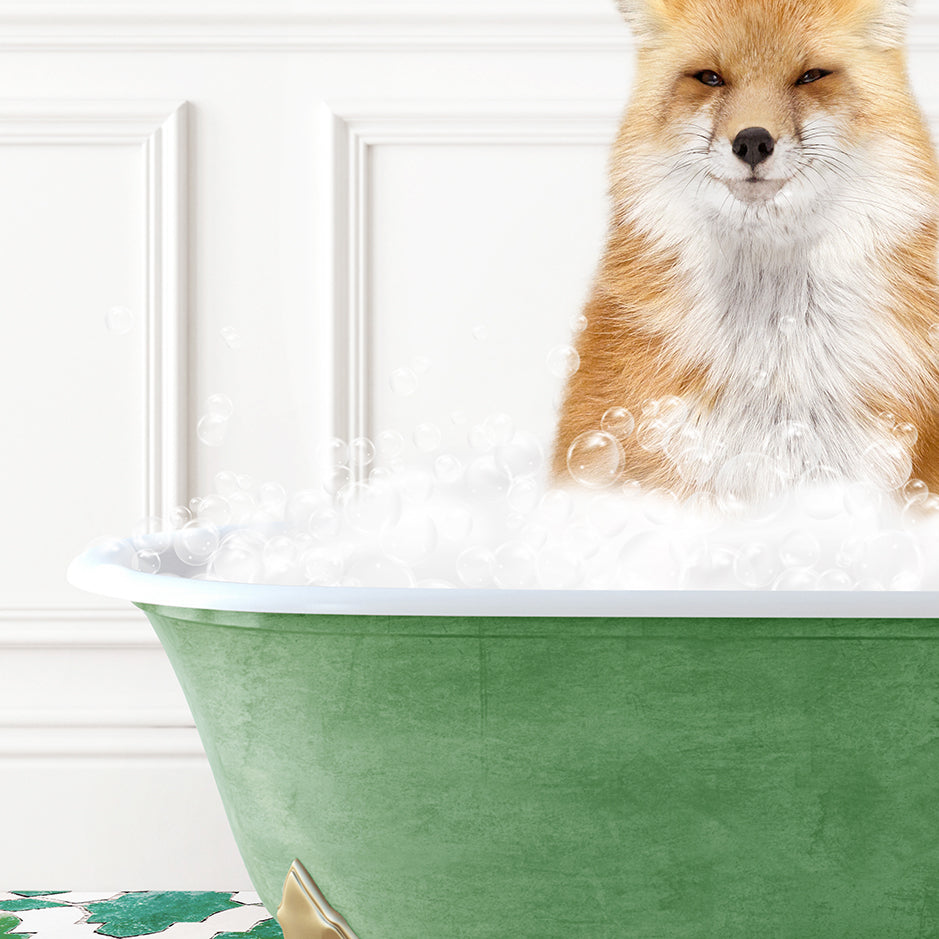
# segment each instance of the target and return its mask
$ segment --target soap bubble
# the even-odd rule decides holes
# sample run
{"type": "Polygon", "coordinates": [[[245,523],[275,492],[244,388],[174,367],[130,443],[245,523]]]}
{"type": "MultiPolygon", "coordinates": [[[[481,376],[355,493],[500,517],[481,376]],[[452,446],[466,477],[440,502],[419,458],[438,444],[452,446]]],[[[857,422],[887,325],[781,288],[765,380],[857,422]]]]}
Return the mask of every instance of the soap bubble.
{"type": "Polygon", "coordinates": [[[590,558],[597,554],[601,546],[601,540],[600,533],[591,525],[585,522],[575,522],[564,531],[564,542],[566,546],[584,560],[590,558]]]}
{"type": "Polygon", "coordinates": [[[438,481],[446,485],[451,485],[461,481],[463,474],[463,464],[458,458],[448,453],[438,455],[434,462],[434,472],[438,481]]]}
{"type": "Polygon", "coordinates": [[[818,573],[811,568],[796,567],[786,569],[777,577],[772,586],[772,590],[816,590],[818,583],[818,573]]]}
{"type": "Polygon", "coordinates": [[[493,456],[498,467],[511,476],[515,477],[533,474],[542,468],[543,460],[543,452],[539,442],[535,436],[523,431],[515,433],[509,442],[498,444],[493,452],[493,456]]]}
{"type": "Polygon", "coordinates": [[[130,309],[124,306],[114,306],[109,309],[105,315],[105,324],[109,333],[116,335],[124,335],[128,333],[133,329],[135,322],[135,315],[130,309]]]}
{"type": "Polygon", "coordinates": [[[634,417],[626,407],[612,407],[602,415],[600,429],[621,441],[625,440],[631,436],[635,428],[636,424],[634,417]]]}
{"type": "Polygon", "coordinates": [[[262,563],[266,579],[278,578],[288,574],[297,566],[299,560],[297,546],[295,540],[281,533],[270,538],[263,544],[262,553],[262,563]]]}
{"type": "Polygon", "coordinates": [[[494,554],[492,569],[497,586],[507,589],[523,589],[531,586],[535,583],[537,554],[532,547],[523,541],[516,540],[505,543],[498,547],[494,554]]]}
{"type": "Polygon", "coordinates": [[[534,511],[541,499],[541,490],[539,484],[532,476],[522,476],[514,479],[507,493],[507,503],[511,509],[523,515],[527,515],[534,511]]]}
{"type": "Polygon", "coordinates": [[[577,372],[580,366],[580,357],[578,352],[572,347],[568,345],[560,345],[551,350],[547,358],[548,368],[552,375],[561,378],[568,378],[577,372]]]}
{"type": "Polygon", "coordinates": [[[375,440],[375,444],[377,455],[383,460],[391,460],[401,455],[404,450],[405,444],[404,436],[398,430],[385,430],[377,434],[375,440]]]}
{"type": "Polygon", "coordinates": [[[784,479],[775,462],[763,454],[748,452],[729,459],[717,471],[714,482],[716,495],[721,511],[732,517],[743,514],[758,502],[766,503],[776,497],[782,491],[784,479]]]}
{"type": "Polygon", "coordinates": [[[214,447],[221,446],[227,436],[228,420],[212,413],[201,416],[197,423],[197,437],[204,445],[214,447]]]}
{"type": "Polygon", "coordinates": [[[160,517],[148,516],[138,521],[132,528],[131,541],[134,548],[137,552],[149,550],[158,553],[166,550],[172,545],[174,526],[160,517]]]}
{"type": "Polygon", "coordinates": [[[150,574],[157,574],[161,566],[161,555],[159,551],[143,549],[136,551],[133,562],[133,568],[140,572],[150,574]]]}
{"type": "Polygon", "coordinates": [[[267,481],[260,486],[258,492],[258,500],[262,508],[269,512],[274,513],[275,517],[283,516],[286,507],[287,499],[287,492],[281,484],[271,481],[267,481]]]}
{"type": "Polygon", "coordinates": [[[167,520],[170,526],[174,529],[180,528],[185,524],[192,519],[193,515],[191,511],[188,507],[180,505],[175,507],[168,512],[167,520]]]}
{"type": "Polygon", "coordinates": [[[207,400],[206,413],[224,421],[230,419],[234,411],[234,407],[232,401],[227,395],[221,394],[212,394],[207,400]]]}
{"type": "Polygon", "coordinates": [[[894,437],[900,445],[911,449],[916,443],[918,439],[918,430],[914,425],[908,422],[903,422],[895,425],[892,429],[892,433],[894,437]]]}
{"type": "Polygon", "coordinates": [[[824,571],[819,575],[816,586],[820,590],[844,591],[853,589],[853,582],[850,576],[843,570],[836,568],[831,568],[824,571]]]}
{"type": "Polygon", "coordinates": [[[744,587],[755,589],[764,588],[770,585],[779,573],[776,552],[767,544],[760,542],[752,542],[743,546],[737,554],[734,564],[734,572],[737,579],[744,587]]]}
{"type": "Polygon", "coordinates": [[[636,428],[636,441],[641,448],[648,452],[656,452],[665,450],[675,429],[672,424],[663,418],[655,417],[646,420],[640,421],[636,428]]]}
{"type": "Polygon", "coordinates": [[[118,538],[108,537],[101,537],[92,541],[88,546],[88,551],[94,551],[100,559],[101,563],[124,567],[133,567],[135,552],[133,546],[128,542],[118,538]]]}
{"type": "Polygon", "coordinates": [[[927,484],[923,481],[919,479],[910,479],[904,486],[902,490],[902,495],[906,504],[924,503],[929,496],[929,490],[927,484]]]}
{"type": "Polygon", "coordinates": [[[660,531],[641,532],[626,540],[619,553],[618,568],[620,583],[623,587],[637,589],[659,589],[673,587],[679,583],[682,574],[681,551],[677,543],[669,534],[660,531]]]}
{"type": "Polygon", "coordinates": [[[229,524],[232,520],[232,510],[226,498],[220,495],[210,494],[200,501],[196,514],[197,520],[201,523],[207,523],[220,528],[229,524]]]}
{"type": "Polygon", "coordinates": [[[421,505],[429,501],[434,493],[435,485],[435,480],[433,475],[425,469],[416,467],[407,469],[397,477],[404,500],[412,504],[421,505]]]}
{"type": "Polygon", "coordinates": [[[518,534],[518,539],[528,544],[537,551],[543,548],[546,544],[550,534],[548,530],[544,525],[535,522],[524,525],[518,534]]]}
{"type": "Polygon", "coordinates": [[[409,368],[398,368],[393,370],[390,376],[390,387],[395,394],[405,398],[414,395],[418,389],[419,383],[417,375],[409,368]]]}
{"type": "Polygon", "coordinates": [[[300,564],[303,570],[305,583],[314,586],[334,586],[339,584],[343,574],[343,564],[342,560],[335,551],[324,547],[312,547],[305,550],[300,557],[300,564]]]}
{"type": "Polygon", "coordinates": [[[494,581],[493,572],[495,561],[494,554],[490,549],[480,546],[471,546],[459,554],[456,561],[456,568],[459,579],[464,586],[472,588],[483,588],[492,586],[494,581]]]}
{"type": "Polygon", "coordinates": [[[221,327],[220,333],[224,342],[229,349],[236,350],[242,348],[244,344],[244,339],[241,333],[233,327],[229,326],[221,327]]]}
{"type": "Polygon", "coordinates": [[[670,525],[674,520],[679,510],[679,502],[675,493],[663,488],[659,488],[649,492],[644,507],[644,514],[653,525],[664,526],[670,525]]]}
{"type": "Polygon", "coordinates": [[[496,462],[495,458],[489,454],[485,454],[474,459],[467,468],[464,479],[466,488],[470,497],[484,501],[489,501],[501,498],[508,492],[512,481],[510,474],[496,462]]]}
{"type": "Polygon", "coordinates": [[[489,337],[489,332],[487,327],[483,325],[475,325],[472,330],[472,335],[475,340],[481,342],[486,341],[489,337]]]}
{"type": "Polygon", "coordinates": [[[928,494],[921,500],[908,501],[902,510],[901,517],[904,527],[910,529],[931,527],[935,532],[939,530],[934,528],[939,520],[939,495],[933,494],[928,494]]]}
{"type": "Polygon", "coordinates": [[[779,551],[780,558],[784,566],[805,568],[810,567],[819,559],[821,552],[821,547],[816,536],[807,530],[793,530],[786,535],[780,544],[779,551]]]}
{"type": "Polygon", "coordinates": [[[433,515],[440,539],[451,544],[464,544],[472,532],[474,524],[473,514],[467,506],[459,503],[448,503],[435,507],[433,515]]]}
{"type": "Polygon", "coordinates": [[[503,446],[511,443],[515,435],[515,427],[511,416],[505,413],[497,413],[488,416],[483,423],[489,438],[494,446],[503,446]]]}
{"type": "Polygon", "coordinates": [[[796,317],[789,315],[780,318],[778,324],[780,332],[787,336],[792,334],[796,331],[797,325],[796,317]]]}
{"type": "Polygon", "coordinates": [[[342,528],[342,519],[339,512],[329,504],[323,504],[312,512],[308,525],[311,535],[319,541],[331,541],[339,534],[342,528]]]}
{"type": "Polygon", "coordinates": [[[914,589],[919,586],[922,575],[922,556],[915,540],[908,532],[887,530],[870,536],[862,541],[854,570],[857,579],[862,583],[879,583],[890,589],[914,589]]]}
{"type": "Polygon", "coordinates": [[[404,516],[395,526],[386,528],[381,540],[381,546],[388,557],[409,565],[413,566],[426,559],[436,548],[438,540],[437,530],[432,519],[428,515],[411,513],[404,516]]]}
{"type": "Polygon", "coordinates": [[[908,449],[897,441],[893,440],[876,443],[867,448],[863,455],[863,467],[869,481],[882,490],[895,490],[904,485],[912,473],[912,459],[908,449]]]}
{"type": "Polygon", "coordinates": [[[467,433],[467,441],[472,449],[479,452],[485,452],[489,451],[493,448],[494,444],[488,428],[483,424],[476,424],[471,427],[467,433]]]}
{"type": "Polygon", "coordinates": [[[737,587],[734,569],[736,554],[728,548],[718,545],[700,544],[688,552],[682,573],[680,586],[685,589],[698,590],[720,590],[733,589],[737,587]]]}
{"type": "Polygon", "coordinates": [[[401,495],[392,484],[379,481],[370,483],[357,483],[350,486],[343,494],[343,514],[350,526],[357,531],[367,533],[377,533],[397,523],[401,513],[401,495]]]}
{"type": "Polygon", "coordinates": [[[567,457],[568,469],[572,478],[583,486],[596,489],[608,487],[613,484],[623,471],[625,457],[622,446],[616,438],[604,431],[589,431],[578,436],[569,447],[567,457]]]}
{"type": "Polygon", "coordinates": [[[339,496],[353,481],[352,471],[350,467],[345,465],[332,468],[327,474],[323,484],[324,491],[329,495],[333,497],[339,496]]]}
{"type": "Polygon", "coordinates": [[[568,589],[580,586],[584,579],[584,563],[574,552],[563,546],[555,546],[541,550],[537,560],[537,575],[540,586],[551,589],[568,589]]]}
{"type": "Polygon", "coordinates": [[[440,429],[436,424],[430,423],[422,423],[415,428],[413,438],[415,445],[420,452],[429,453],[439,449],[442,439],[442,434],[440,429]]]}
{"type": "Polygon", "coordinates": [[[347,572],[350,577],[362,584],[370,587],[389,588],[405,588],[413,586],[414,580],[411,570],[402,562],[375,552],[365,552],[353,557],[348,564],[347,572]]]}
{"type": "Polygon", "coordinates": [[[240,489],[236,473],[226,470],[222,470],[215,474],[213,482],[215,491],[222,496],[226,496],[240,489]]]}
{"type": "Polygon", "coordinates": [[[320,445],[316,451],[316,458],[318,463],[327,473],[336,467],[347,466],[349,462],[349,446],[342,438],[331,438],[320,445]]]}
{"type": "Polygon", "coordinates": [[[573,333],[578,334],[584,331],[588,324],[588,318],[582,314],[572,318],[570,326],[573,333]]]}
{"type": "Polygon", "coordinates": [[[850,483],[845,487],[843,497],[845,509],[850,516],[860,519],[872,519],[876,517],[880,510],[883,500],[882,492],[871,482],[862,480],[850,483]]]}
{"type": "Polygon", "coordinates": [[[175,554],[185,564],[192,566],[203,566],[209,561],[219,546],[220,540],[219,530],[216,526],[199,518],[188,523],[175,533],[173,544],[175,554]]]}
{"type": "Polygon", "coordinates": [[[349,465],[353,467],[366,467],[372,463],[376,454],[376,447],[370,439],[366,437],[357,437],[351,441],[349,445],[348,456],[349,465]]]}
{"type": "Polygon", "coordinates": [[[255,583],[262,569],[262,555],[264,540],[258,533],[242,529],[227,534],[221,541],[217,550],[210,560],[208,570],[210,578],[227,582],[246,583],[255,583]]]}
{"type": "Polygon", "coordinates": [[[573,513],[573,499],[567,491],[560,489],[550,489],[542,495],[538,508],[537,515],[545,524],[553,526],[560,526],[566,523],[573,513]]]}

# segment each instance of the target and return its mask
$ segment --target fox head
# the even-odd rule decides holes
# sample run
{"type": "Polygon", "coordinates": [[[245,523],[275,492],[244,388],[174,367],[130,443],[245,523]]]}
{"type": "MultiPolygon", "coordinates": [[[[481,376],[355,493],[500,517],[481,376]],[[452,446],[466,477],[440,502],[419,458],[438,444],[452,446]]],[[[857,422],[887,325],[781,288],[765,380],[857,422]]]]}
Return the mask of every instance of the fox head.
{"type": "Polygon", "coordinates": [[[909,89],[903,45],[908,9],[905,0],[617,0],[636,35],[639,49],[633,97],[613,158],[613,196],[618,207],[647,229],[657,214],[671,217],[687,231],[688,211],[721,225],[722,231],[741,230],[754,239],[765,231],[776,237],[782,225],[794,236],[810,235],[829,224],[895,227],[922,213],[923,200],[935,197],[936,165],[928,133],[909,89]]]}

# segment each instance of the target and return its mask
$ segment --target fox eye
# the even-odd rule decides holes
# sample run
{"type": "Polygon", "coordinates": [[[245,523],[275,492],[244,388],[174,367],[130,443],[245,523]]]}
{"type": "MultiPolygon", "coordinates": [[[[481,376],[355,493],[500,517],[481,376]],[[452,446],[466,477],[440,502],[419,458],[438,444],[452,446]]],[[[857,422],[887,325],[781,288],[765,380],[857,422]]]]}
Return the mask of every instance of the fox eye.
{"type": "Polygon", "coordinates": [[[831,71],[817,68],[805,72],[796,82],[797,85],[802,85],[812,83],[826,76],[831,74],[831,71]]]}
{"type": "Polygon", "coordinates": [[[725,83],[722,77],[712,70],[704,70],[695,74],[693,77],[703,84],[713,87],[723,86],[725,83]]]}

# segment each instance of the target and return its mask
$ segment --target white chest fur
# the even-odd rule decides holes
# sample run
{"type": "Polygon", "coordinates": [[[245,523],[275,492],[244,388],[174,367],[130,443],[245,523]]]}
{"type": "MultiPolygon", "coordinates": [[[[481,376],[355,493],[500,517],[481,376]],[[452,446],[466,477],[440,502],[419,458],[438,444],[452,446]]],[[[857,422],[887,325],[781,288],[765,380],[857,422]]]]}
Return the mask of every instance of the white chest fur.
{"type": "Polygon", "coordinates": [[[685,255],[687,283],[696,301],[675,334],[675,352],[706,371],[706,387],[700,401],[687,401],[697,453],[705,452],[712,458],[683,469],[700,486],[721,466],[733,487],[752,493],[772,484],[764,477],[768,471],[790,481],[828,471],[845,478],[864,476],[892,483],[909,454],[899,454],[888,427],[871,414],[869,402],[879,397],[907,394],[916,383],[917,363],[899,325],[891,319],[885,282],[857,240],[836,230],[826,238],[784,247],[775,239],[723,238],[685,255]],[[767,460],[739,459],[749,454],[762,454],[767,460]]]}

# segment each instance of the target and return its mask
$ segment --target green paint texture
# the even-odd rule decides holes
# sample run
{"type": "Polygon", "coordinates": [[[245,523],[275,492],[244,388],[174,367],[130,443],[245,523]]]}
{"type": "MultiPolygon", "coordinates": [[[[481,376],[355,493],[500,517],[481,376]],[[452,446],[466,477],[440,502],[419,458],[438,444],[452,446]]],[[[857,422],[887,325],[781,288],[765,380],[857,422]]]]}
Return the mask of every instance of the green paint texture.
{"type": "Polygon", "coordinates": [[[263,902],[274,912],[292,859],[297,856],[360,939],[475,939],[481,936],[545,939],[584,934],[597,939],[715,937],[810,939],[939,936],[939,624],[924,620],[447,618],[226,613],[143,606],[164,644],[191,705],[240,849],[263,902]]]}
{"type": "Polygon", "coordinates": [[[133,937],[161,932],[176,923],[198,923],[221,911],[236,908],[241,905],[232,900],[231,893],[173,891],[129,892],[114,899],[87,904],[90,915],[87,922],[94,924],[102,924],[96,933],[107,937],[133,937]]]}
{"type": "Polygon", "coordinates": [[[29,939],[29,935],[24,933],[18,933],[11,931],[20,925],[21,920],[17,917],[0,912],[0,936],[3,939],[29,939]]]}

